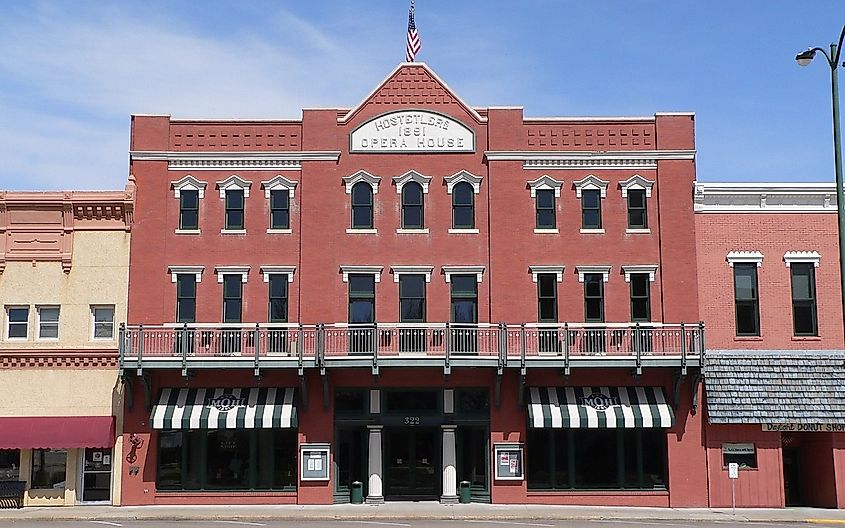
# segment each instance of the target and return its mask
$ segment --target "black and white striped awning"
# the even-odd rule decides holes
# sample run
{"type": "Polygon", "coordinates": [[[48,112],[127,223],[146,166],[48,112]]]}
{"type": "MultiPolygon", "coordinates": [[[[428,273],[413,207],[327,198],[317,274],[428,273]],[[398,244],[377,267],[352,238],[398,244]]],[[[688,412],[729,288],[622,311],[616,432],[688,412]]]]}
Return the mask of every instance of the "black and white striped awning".
{"type": "Polygon", "coordinates": [[[294,388],[263,387],[261,388],[164,388],[152,411],[151,422],[154,429],[226,429],[297,428],[297,416],[294,404],[294,388]]]}
{"type": "Polygon", "coordinates": [[[671,428],[675,422],[672,408],[667,404],[662,387],[533,387],[529,391],[529,427],[534,428],[671,428]]]}

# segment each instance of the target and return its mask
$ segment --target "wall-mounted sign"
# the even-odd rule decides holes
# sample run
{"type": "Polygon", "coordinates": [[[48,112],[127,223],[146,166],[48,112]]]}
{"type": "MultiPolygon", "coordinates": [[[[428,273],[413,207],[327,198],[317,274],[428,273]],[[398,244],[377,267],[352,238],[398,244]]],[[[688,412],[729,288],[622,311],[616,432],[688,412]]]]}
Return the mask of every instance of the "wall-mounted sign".
{"type": "Polygon", "coordinates": [[[845,432],[845,423],[779,423],[775,424],[762,424],[762,430],[766,432],[845,432]]]}
{"type": "Polygon", "coordinates": [[[469,127],[450,117],[435,112],[420,110],[390,112],[374,118],[361,125],[352,132],[350,139],[350,152],[356,153],[369,152],[474,152],[475,148],[474,133],[469,127]]]}
{"type": "Polygon", "coordinates": [[[738,455],[753,455],[755,452],[755,447],[753,443],[723,443],[722,448],[723,454],[738,455]]]}
{"type": "Polygon", "coordinates": [[[738,479],[739,474],[739,470],[738,472],[739,467],[738,463],[729,463],[728,465],[729,477],[731,479],[738,479]]]}
{"type": "Polygon", "coordinates": [[[329,481],[329,476],[330,444],[302,444],[300,452],[301,468],[301,481],[329,481]]]}
{"type": "Polygon", "coordinates": [[[524,480],[524,466],[523,445],[518,443],[500,443],[494,445],[494,476],[496,480],[524,480]]]}

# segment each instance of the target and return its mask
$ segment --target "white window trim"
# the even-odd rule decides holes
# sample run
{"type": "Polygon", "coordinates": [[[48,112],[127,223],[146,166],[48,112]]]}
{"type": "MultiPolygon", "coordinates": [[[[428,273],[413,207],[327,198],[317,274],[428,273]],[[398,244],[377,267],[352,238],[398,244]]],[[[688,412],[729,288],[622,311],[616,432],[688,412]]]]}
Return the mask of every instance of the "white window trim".
{"type": "Polygon", "coordinates": [[[605,234],[605,231],[606,232],[604,228],[583,228],[579,229],[579,234],[605,234]]]}
{"type": "Polygon", "coordinates": [[[538,282],[538,276],[541,274],[556,274],[556,281],[559,283],[563,281],[563,274],[565,269],[565,265],[532,265],[528,267],[531,274],[533,282],[538,282]]]}
{"type": "Polygon", "coordinates": [[[268,228],[266,231],[267,234],[292,234],[292,228],[286,229],[276,229],[268,228]]]}
{"type": "Polygon", "coordinates": [[[417,182],[422,188],[423,193],[426,194],[429,192],[429,186],[432,178],[421,174],[413,169],[401,175],[393,177],[397,192],[400,196],[404,185],[410,182],[417,182]]]}
{"type": "Polygon", "coordinates": [[[233,175],[224,180],[215,182],[219,191],[219,195],[221,199],[225,199],[226,192],[230,190],[242,190],[244,194],[244,198],[248,198],[252,182],[243,179],[236,175],[233,175]]]}
{"type": "Polygon", "coordinates": [[[202,275],[205,268],[204,266],[188,266],[175,265],[173,266],[168,266],[168,271],[171,275],[171,282],[176,283],[178,274],[191,274],[195,275],[196,283],[200,283],[202,279],[202,275]]]}
{"type": "Polygon", "coordinates": [[[177,235],[197,235],[201,234],[201,230],[199,229],[177,229],[173,232],[177,235]]]}
{"type": "Polygon", "coordinates": [[[293,283],[296,266],[292,265],[265,265],[260,267],[260,271],[263,276],[263,282],[268,283],[269,281],[270,275],[287,275],[287,279],[289,283],[293,283]]]}
{"type": "Polygon", "coordinates": [[[478,228],[449,228],[447,232],[450,234],[479,234],[480,232],[478,228]]]}
{"type": "Polygon", "coordinates": [[[627,234],[650,234],[651,232],[650,228],[640,229],[642,228],[627,228],[625,232],[627,234]]]}
{"type": "Polygon", "coordinates": [[[347,228],[346,231],[347,234],[377,234],[377,229],[373,228],[347,228]]]}
{"type": "Polygon", "coordinates": [[[360,170],[350,176],[346,176],[342,178],[345,184],[346,194],[351,194],[353,186],[361,181],[365,182],[371,186],[373,195],[377,194],[381,177],[373,175],[364,170],[360,170]]]}
{"type": "Polygon", "coordinates": [[[819,267],[821,255],[816,251],[789,251],[784,254],[783,259],[786,267],[791,268],[792,263],[812,263],[816,269],[819,267]]]}
{"type": "Polygon", "coordinates": [[[581,199],[583,190],[600,190],[600,198],[606,198],[607,190],[610,181],[604,181],[592,174],[590,174],[580,180],[573,182],[576,192],[576,197],[581,199]]]}
{"type": "Polygon", "coordinates": [[[393,275],[393,282],[398,283],[402,274],[424,274],[426,283],[430,283],[434,266],[406,265],[393,265],[389,267],[393,275]]]}
{"type": "Polygon", "coordinates": [[[217,282],[223,284],[225,275],[241,275],[241,283],[247,283],[248,275],[251,266],[215,266],[215,272],[217,275],[217,282]]]}
{"type": "Polygon", "coordinates": [[[726,259],[730,267],[734,267],[734,264],[739,263],[755,263],[759,269],[762,265],[763,259],[764,257],[762,253],[758,251],[732,251],[727,254],[726,259]]]}
{"type": "Polygon", "coordinates": [[[342,281],[346,284],[349,280],[349,274],[369,274],[374,275],[374,281],[379,284],[384,266],[370,265],[341,265],[340,270],[342,274],[342,281]]]}
{"type": "Polygon", "coordinates": [[[629,190],[644,190],[646,198],[650,198],[652,193],[652,188],[655,182],[647,179],[638,174],[635,174],[626,180],[620,182],[619,185],[621,189],[622,198],[627,198],[629,190]]]}
{"type": "Polygon", "coordinates": [[[556,198],[560,197],[561,188],[564,184],[564,180],[558,181],[545,174],[536,179],[527,182],[530,192],[532,198],[536,198],[536,192],[539,190],[553,190],[556,198]]]}
{"type": "Polygon", "coordinates": [[[451,275],[476,275],[477,283],[481,283],[485,269],[485,266],[440,266],[445,277],[445,283],[451,283],[451,275]]]}
{"type": "Polygon", "coordinates": [[[60,337],[61,306],[57,305],[36,305],[36,328],[35,337],[37,341],[58,341],[60,337]],[[58,319],[54,322],[48,322],[48,324],[56,324],[56,337],[41,337],[41,326],[42,322],[41,317],[41,313],[42,309],[58,309],[58,319]]]}
{"type": "Polygon", "coordinates": [[[532,231],[536,234],[559,234],[559,229],[555,228],[536,228],[532,231]]]}
{"type": "Polygon", "coordinates": [[[90,332],[90,341],[115,341],[115,327],[116,307],[112,304],[94,304],[90,306],[91,321],[90,332]],[[96,337],[96,309],[112,309],[112,319],[111,323],[112,329],[112,336],[107,338],[105,337],[96,337]]]}
{"type": "Polygon", "coordinates": [[[281,175],[278,175],[267,181],[262,181],[261,185],[264,191],[265,198],[269,200],[271,196],[271,192],[275,190],[288,190],[290,200],[294,200],[295,190],[299,181],[290,180],[281,175]]]}
{"type": "Polygon", "coordinates": [[[468,183],[472,186],[474,194],[480,194],[480,188],[483,177],[479,176],[476,176],[465,170],[462,170],[452,175],[444,178],[447,188],[447,194],[451,195],[455,186],[459,183],[464,182],[468,183]]]}
{"type": "Polygon", "coordinates": [[[397,228],[396,231],[397,234],[429,234],[429,228],[410,228],[412,229],[406,228],[397,228]]]}
{"type": "Polygon", "coordinates": [[[186,175],[186,176],[176,181],[171,181],[171,188],[173,189],[175,198],[180,198],[181,190],[196,190],[198,193],[198,198],[200,199],[204,198],[205,189],[207,186],[207,182],[199,180],[190,175],[186,175]]]}
{"type": "MultiPolygon", "coordinates": [[[[12,304],[5,306],[6,322],[4,333],[5,339],[11,341],[29,341],[30,305],[18,305],[12,304]],[[9,337],[9,329],[11,322],[9,312],[13,309],[27,309],[26,330],[26,337],[9,337]]],[[[14,323],[18,325],[22,323],[14,323]]]]}
{"type": "Polygon", "coordinates": [[[576,267],[576,271],[578,275],[578,279],[580,283],[584,282],[586,274],[602,274],[604,283],[608,282],[611,266],[609,265],[581,265],[576,267]]]}
{"type": "Polygon", "coordinates": [[[626,284],[630,282],[632,274],[648,274],[650,283],[655,281],[658,265],[654,264],[655,265],[622,265],[621,268],[623,272],[626,284]]]}

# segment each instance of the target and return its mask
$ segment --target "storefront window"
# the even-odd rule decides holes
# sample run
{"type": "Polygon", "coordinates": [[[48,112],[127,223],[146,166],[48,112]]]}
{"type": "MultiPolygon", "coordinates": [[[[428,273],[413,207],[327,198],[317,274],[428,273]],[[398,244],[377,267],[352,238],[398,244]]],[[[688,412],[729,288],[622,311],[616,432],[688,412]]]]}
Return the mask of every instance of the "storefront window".
{"type": "Polygon", "coordinates": [[[67,454],[66,450],[48,449],[35,449],[32,454],[31,489],[64,489],[66,484],[66,468],[67,454]]]}
{"type": "Polygon", "coordinates": [[[530,429],[527,438],[527,476],[529,489],[541,490],[556,489],[665,489],[666,479],[666,433],[661,429],[530,429]]]}
{"type": "Polygon", "coordinates": [[[0,450],[0,481],[16,481],[20,480],[20,472],[19,468],[20,460],[20,454],[19,450],[0,450]]]}
{"type": "Polygon", "coordinates": [[[157,484],[158,490],[200,490],[295,489],[296,483],[297,444],[296,431],[286,429],[276,430],[235,429],[231,430],[164,430],[159,433],[159,461],[157,484]]]}

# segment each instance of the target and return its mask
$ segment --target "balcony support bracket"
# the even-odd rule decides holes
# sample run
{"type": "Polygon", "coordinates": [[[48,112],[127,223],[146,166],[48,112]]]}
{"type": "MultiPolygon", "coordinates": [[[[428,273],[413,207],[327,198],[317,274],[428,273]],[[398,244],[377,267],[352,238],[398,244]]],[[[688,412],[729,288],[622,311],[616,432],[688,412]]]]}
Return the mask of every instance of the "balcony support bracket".
{"type": "Polygon", "coordinates": [[[329,378],[327,372],[321,376],[322,382],[323,406],[324,410],[328,410],[330,407],[329,382],[329,378]]]}
{"type": "Polygon", "coordinates": [[[134,377],[131,376],[124,371],[121,374],[121,381],[124,388],[124,397],[126,401],[127,409],[132,412],[134,404],[134,377]]]}
{"type": "Polygon", "coordinates": [[[144,389],[144,401],[147,411],[152,411],[152,386],[151,377],[146,372],[141,378],[142,385],[144,389]]]}
{"type": "Polygon", "coordinates": [[[501,393],[502,377],[503,377],[501,372],[498,372],[495,380],[494,391],[494,404],[496,409],[499,409],[501,405],[501,393]]]}
{"type": "Polygon", "coordinates": [[[693,415],[697,414],[699,397],[699,386],[702,380],[702,375],[700,371],[693,376],[692,383],[692,395],[691,412],[693,415]]]}
{"type": "Polygon", "coordinates": [[[680,404],[680,398],[681,388],[685,380],[685,376],[682,371],[675,374],[673,378],[673,400],[672,405],[673,409],[677,411],[680,404]]]}
{"type": "Polygon", "coordinates": [[[524,405],[525,381],[525,372],[520,372],[517,388],[518,394],[518,403],[520,407],[524,405]]]}
{"type": "Polygon", "coordinates": [[[304,411],[308,409],[308,393],[307,378],[300,372],[299,379],[299,384],[300,388],[299,401],[304,411]]]}

